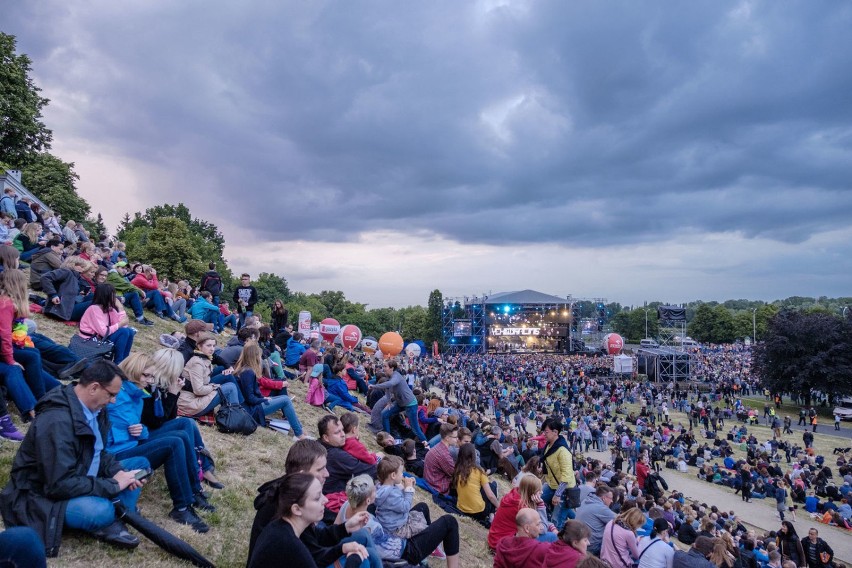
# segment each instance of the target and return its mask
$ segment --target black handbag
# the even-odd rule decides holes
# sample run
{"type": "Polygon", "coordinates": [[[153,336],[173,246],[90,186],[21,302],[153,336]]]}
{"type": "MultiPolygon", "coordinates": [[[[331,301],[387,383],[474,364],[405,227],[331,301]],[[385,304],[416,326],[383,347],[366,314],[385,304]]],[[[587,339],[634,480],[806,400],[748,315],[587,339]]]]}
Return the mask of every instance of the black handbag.
{"type": "Polygon", "coordinates": [[[112,360],[114,353],[114,346],[113,342],[107,339],[102,339],[97,336],[84,337],[79,334],[74,334],[70,339],[68,348],[76,355],[83,359],[95,360],[100,358],[112,360]]]}
{"type": "Polygon", "coordinates": [[[234,433],[248,435],[254,433],[257,428],[257,424],[248,412],[241,406],[237,404],[233,404],[223,403],[220,407],[215,416],[215,421],[219,431],[225,433],[234,433]]]}
{"type": "Polygon", "coordinates": [[[575,509],[581,506],[580,500],[581,492],[580,487],[575,487],[573,488],[567,488],[564,492],[564,498],[565,504],[568,508],[575,509]]]}

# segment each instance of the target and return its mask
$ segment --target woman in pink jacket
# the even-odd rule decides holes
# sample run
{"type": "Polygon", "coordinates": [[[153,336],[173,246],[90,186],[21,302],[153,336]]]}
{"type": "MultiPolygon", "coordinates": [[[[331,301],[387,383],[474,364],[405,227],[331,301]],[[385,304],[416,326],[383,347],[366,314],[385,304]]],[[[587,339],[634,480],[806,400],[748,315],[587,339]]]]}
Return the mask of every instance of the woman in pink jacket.
{"type": "Polygon", "coordinates": [[[636,530],[646,522],[645,516],[640,509],[634,507],[622,512],[614,519],[608,523],[604,528],[600,558],[608,562],[614,568],[632,568],[639,555],[636,534],[636,530]]]}
{"type": "Polygon", "coordinates": [[[116,298],[115,288],[110,283],[100,283],[96,287],[92,304],[87,308],[80,321],[79,333],[83,338],[88,339],[95,337],[112,341],[114,345],[114,361],[119,364],[130,354],[136,330],[128,326],[128,319],[122,305],[116,298]]]}

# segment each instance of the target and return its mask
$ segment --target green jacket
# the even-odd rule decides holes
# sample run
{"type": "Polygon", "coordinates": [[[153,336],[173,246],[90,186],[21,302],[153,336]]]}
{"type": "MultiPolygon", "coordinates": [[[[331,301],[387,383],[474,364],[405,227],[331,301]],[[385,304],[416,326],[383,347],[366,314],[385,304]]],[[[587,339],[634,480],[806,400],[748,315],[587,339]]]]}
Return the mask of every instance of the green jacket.
{"type": "Polygon", "coordinates": [[[145,298],[145,292],[133,285],[126,279],[119,274],[114,270],[108,271],[107,282],[113,285],[116,291],[116,296],[122,296],[129,292],[135,292],[139,295],[141,300],[145,298]]]}

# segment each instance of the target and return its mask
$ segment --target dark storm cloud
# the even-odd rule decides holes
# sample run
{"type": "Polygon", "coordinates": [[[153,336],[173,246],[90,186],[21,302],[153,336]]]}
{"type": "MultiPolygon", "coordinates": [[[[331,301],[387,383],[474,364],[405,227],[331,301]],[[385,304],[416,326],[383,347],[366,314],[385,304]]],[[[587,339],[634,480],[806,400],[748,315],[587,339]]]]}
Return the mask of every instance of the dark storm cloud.
{"type": "Polygon", "coordinates": [[[603,245],[667,240],[683,232],[730,232],[788,242],[803,242],[818,232],[846,226],[852,206],[852,105],[848,94],[852,91],[852,8],[846,4],[774,3],[554,3],[382,3],[376,2],[113,4],[26,3],[4,28],[34,60],[37,77],[48,90],[77,95],[73,135],[100,141],[120,153],[181,172],[174,183],[151,187],[152,201],[181,198],[198,214],[214,217],[225,209],[230,219],[267,239],[351,239],[368,230],[428,231],[467,242],[507,243],[548,241],[568,244],[603,245]]]}

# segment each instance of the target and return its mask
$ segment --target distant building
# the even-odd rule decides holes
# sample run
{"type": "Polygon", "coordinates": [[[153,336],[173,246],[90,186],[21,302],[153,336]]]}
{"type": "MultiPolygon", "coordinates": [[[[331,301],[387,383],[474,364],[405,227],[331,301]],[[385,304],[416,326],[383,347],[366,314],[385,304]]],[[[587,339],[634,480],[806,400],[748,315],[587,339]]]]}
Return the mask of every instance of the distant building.
{"type": "Polygon", "coordinates": [[[8,170],[4,171],[0,168],[0,197],[8,186],[14,189],[19,198],[27,198],[40,206],[42,210],[51,209],[31,193],[21,182],[21,171],[17,170],[8,170]]]}

